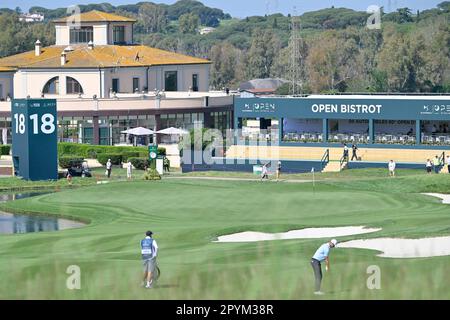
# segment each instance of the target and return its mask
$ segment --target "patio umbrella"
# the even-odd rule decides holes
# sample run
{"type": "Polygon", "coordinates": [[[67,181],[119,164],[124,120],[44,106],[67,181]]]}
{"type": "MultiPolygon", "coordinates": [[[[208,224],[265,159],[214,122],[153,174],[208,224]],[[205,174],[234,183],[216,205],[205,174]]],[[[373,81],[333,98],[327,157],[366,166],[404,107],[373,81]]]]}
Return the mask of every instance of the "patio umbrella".
{"type": "Polygon", "coordinates": [[[156,133],[170,135],[181,135],[188,134],[189,132],[185,130],[180,129],[172,127],[157,131],[156,133]]]}
{"type": "Polygon", "coordinates": [[[152,130],[146,128],[140,127],[136,128],[135,128],[123,131],[120,133],[127,134],[128,134],[136,136],[146,136],[153,135],[155,132],[152,130]]]}

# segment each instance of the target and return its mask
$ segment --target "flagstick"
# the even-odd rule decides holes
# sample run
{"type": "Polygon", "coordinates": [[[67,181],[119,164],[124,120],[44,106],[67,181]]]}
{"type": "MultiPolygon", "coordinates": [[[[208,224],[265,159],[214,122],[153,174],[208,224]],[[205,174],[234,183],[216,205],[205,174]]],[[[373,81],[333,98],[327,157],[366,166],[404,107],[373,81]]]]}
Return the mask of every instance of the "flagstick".
{"type": "Polygon", "coordinates": [[[315,171],[313,166],[312,170],[313,180],[313,193],[315,196],[315,171]]]}

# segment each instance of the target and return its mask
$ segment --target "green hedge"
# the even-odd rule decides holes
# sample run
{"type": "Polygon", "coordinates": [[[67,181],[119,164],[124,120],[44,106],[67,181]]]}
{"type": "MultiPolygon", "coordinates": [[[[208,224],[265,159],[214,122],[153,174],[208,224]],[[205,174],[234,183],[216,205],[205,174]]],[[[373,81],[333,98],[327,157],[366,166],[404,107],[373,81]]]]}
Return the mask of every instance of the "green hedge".
{"type": "MultiPolygon", "coordinates": [[[[100,146],[83,144],[69,143],[58,143],[58,156],[71,155],[76,155],[80,157],[87,158],[98,158],[99,154],[121,154],[125,160],[130,157],[148,157],[148,151],[147,147],[114,146],[100,146]]],[[[166,148],[158,148],[158,155],[166,155],[166,148]]]]}
{"type": "Polygon", "coordinates": [[[11,146],[12,145],[0,145],[0,155],[8,155],[10,154],[11,146]]]}
{"type": "Polygon", "coordinates": [[[67,156],[63,156],[59,157],[59,166],[64,169],[68,169],[68,168],[72,167],[73,164],[77,164],[77,162],[80,166],[84,160],[84,159],[79,157],[75,155],[65,155],[67,156]]]}
{"type": "Polygon", "coordinates": [[[122,156],[121,154],[105,153],[101,153],[97,155],[97,161],[101,164],[105,166],[109,158],[110,160],[111,158],[111,163],[114,165],[120,165],[122,162],[122,156]]]}
{"type": "Polygon", "coordinates": [[[134,167],[138,170],[144,170],[146,166],[148,169],[149,165],[149,159],[146,157],[140,157],[138,158],[130,158],[128,159],[134,167]]]}

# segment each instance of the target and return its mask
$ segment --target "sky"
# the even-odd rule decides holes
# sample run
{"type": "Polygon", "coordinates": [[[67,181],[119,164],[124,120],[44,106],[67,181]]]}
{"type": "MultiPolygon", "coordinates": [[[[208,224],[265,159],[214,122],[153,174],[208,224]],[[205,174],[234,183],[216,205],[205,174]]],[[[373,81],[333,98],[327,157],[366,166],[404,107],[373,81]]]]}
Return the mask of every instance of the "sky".
{"type": "MultiPolygon", "coordinates": [[[[397,8],[408,7],[414,11],[432,8],[445,0],[244,0],[199,0],[206,5],[212,7],[219,8],[235,17],[242,18],[247,16],[271,14],[280,12],[284,14],[293,14],[316,10],[333,6],[351,8],[356,10],[365,11],[371,5],[384,6],[386,12],[392,11],[397,8]]],[[[133,4],[144,0],[56,0],[0,0],[0,7],[5,7],[14,8],[18,6],[25,12],[32,6],[41,6],[49,8],[65,7],[76,4],[83,4],[108,2],[114,5],[129,4],[133,4]]],[[[176,2],[176,0],[148,0],[157,3],[164,3],[171,4],[176,2]]]]}

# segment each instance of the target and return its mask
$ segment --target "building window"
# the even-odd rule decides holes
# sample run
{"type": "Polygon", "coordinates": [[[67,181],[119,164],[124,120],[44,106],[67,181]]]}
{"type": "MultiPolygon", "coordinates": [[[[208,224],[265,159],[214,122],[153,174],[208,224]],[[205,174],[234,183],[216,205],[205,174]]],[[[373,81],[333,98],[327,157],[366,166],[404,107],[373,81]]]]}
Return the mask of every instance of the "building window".
{"type": "Polygon", "coordinates": [[[69,77],[67,77],[66,80],[66,85],[67,91],[66,89],[67,94],[84,94],[83,89],[78,81],[73,78],[69,77]]]}
{"type": "Polygon", "coordinates": [[[199,87],[198,74],[193,74],[192,77],[192,89],[194,92],[198,92],[199,91],[199,87]]]}
{"type": "Polygon", "coordinates": [[[59,77],[55,77],[51,79],[45,84],[45,85],[42,92],[44,93],[42,94],[54,94],[58,95],[59,93],[59,77]]]}
{"type": "Polygon", "coordinates": [[[71,28],[70,31],[70,43],[74,44],[81,43],[87,43],[91,41],[93,41],[93,27],[82,27],[78,28],[71,28]]]}
{"type": "Polygon", "coordinates": [[[125,42],[125,27],[123,26],[114,26],[113,29],[113,40],[114,44],[124,44],[125,42]]]}
{"type": "Polygon", "coordinates": [[[138,78],[133,78],[133,86],[132,88],[134,92],[139,92],[140,90],[140,79],[138,78]]]}
{"type": "Polygon", "coordinates": [[[166,72],[165,73],[165,91],[177,91],[177,71],[168,71],[166,72]]]}
{"type": "Polygon", "coordinates": [[[112,90],[114,93],[118,93],[120,88],[119,85],[119,79],[117,78],[113,79],[112,80],[112,90]]]}

